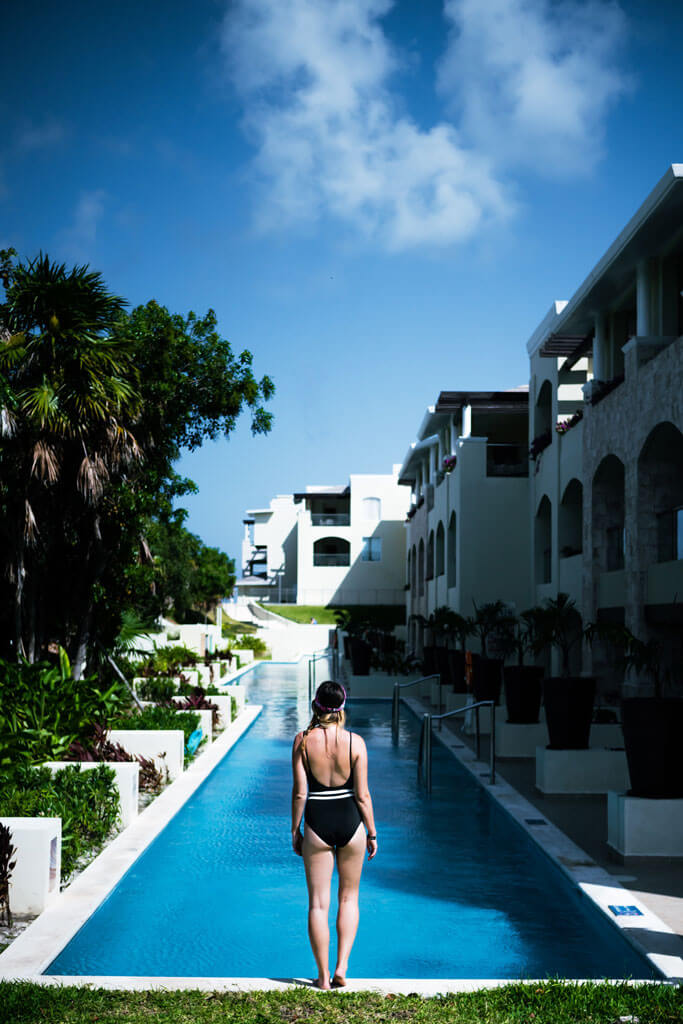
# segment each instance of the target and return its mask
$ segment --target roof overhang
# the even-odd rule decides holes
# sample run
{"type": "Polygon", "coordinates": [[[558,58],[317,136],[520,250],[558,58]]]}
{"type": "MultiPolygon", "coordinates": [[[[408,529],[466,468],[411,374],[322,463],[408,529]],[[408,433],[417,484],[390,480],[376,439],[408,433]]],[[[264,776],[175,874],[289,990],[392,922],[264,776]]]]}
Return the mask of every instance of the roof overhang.
{"type": "Polygon", "coordinates": [[[638,263],[662,252],[662,248],[674,243],[683,230],[683,164],[672,164],[668,170],[568,302],[556,303],[527,344],[528,355],[571,355],[593,335],[596,316],[618,303],[634,284],[634,271],[638,263]],[[552,352],[552,340],[564,339],[563,352],[552,352]]]}
{"type": "Polygon", "coordinates": [[[404,485],[410,485],[414,484],[416,477],[416,471],[421,462],[428,458],[430,449],[438,444],[438,436],[434,435],[415,442],[413,442],[405,457],[398,475],[398,483],[404,485]]]}
{"type": "Polygon", "coordinates": [[[313,498],[322,498],[331,499],[348,498],[350,495],[350,485],[336,489],[328,489],[313,490],[302,492],[294,493],[293,497],[295,502],[299,502],[306,499],[313,498]]]}

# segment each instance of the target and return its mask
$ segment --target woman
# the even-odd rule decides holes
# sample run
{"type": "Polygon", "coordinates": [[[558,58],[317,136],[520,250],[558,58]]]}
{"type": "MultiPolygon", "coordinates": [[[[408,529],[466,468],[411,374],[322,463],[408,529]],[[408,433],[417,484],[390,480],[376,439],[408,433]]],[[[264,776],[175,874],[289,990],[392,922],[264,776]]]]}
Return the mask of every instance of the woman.
{"type": "Polygon", "coordinates": [[[303,857],[309,895],[308,932],[318,971],[316,986],[322,989],[345,986],[348,961],[358,926],[358,891],[365,850],[371,860],[377,853],[377,842],[372,803],[367,783],[367,753],[365,743],[361,737],[344,729],[346,692],[341,685],[327,680],[319,686],[312,704],[313,716],[306,730],[297,734],[293,743],[292,840],[294,851],[303,857]],[[335,855],[339,877],[339,904],[337,918],[337,959],[332,981],[329,972],[329,935],[328,918],[331,884],[335,855]],[[305,823],[303,835],[299,832],[303,815],[305,823]]]}

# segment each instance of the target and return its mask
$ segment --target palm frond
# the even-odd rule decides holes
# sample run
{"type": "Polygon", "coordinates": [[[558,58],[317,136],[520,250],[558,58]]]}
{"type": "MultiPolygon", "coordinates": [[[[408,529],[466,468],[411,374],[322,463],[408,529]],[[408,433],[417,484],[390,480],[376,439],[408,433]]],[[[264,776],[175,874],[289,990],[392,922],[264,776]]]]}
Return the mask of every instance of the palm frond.
{"type": "Polygon", "coordinates": [[[59,460],[56,452],[54,448],[43,441],[38,441],[34,446],[31,474],[36,476],[44,483],[50,485],[55,483],[59,477],[59,460]]]}

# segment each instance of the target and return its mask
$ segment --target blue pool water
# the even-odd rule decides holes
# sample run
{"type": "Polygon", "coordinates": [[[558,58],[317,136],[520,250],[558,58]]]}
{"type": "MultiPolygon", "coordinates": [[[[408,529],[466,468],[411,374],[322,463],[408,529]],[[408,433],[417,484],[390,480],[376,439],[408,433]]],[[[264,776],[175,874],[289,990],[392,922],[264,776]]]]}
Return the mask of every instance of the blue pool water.
{"type": "MultiPolygon", "coordinates": [[[[618,934],[438,742],[434,745],[433,792],[428,799],[416,785],[417,718],[404,709],[399,747],[392,745],[389,701],[349,701],[348,726],[364,736],[369,750],[369,775],[380,845],[377,858],[365,864],[361,886],[361,921],[349,971],[354,977],[431,978],[653,977],[653,970],[618,934]]],[[[265,705],[260,717],[142,855],[47,970],[46,974],[78,975],[308,977],[315,968],[306,933],[307,903],[303,864],[290,848],[291,745],[294,734],[307,723],[306,663],[302,667],[263,664],[243,677],[251,702],[265,705]]],[[[333,956],[335,902],[330,910],[333,956]]]]}

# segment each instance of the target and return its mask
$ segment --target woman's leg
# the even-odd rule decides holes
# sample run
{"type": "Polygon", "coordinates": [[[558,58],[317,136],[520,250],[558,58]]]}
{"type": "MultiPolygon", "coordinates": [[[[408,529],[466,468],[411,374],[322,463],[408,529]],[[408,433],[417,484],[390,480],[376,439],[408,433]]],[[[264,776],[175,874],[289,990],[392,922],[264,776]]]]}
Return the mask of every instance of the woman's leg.
{"type": "Polygon", "coordinates": [[[329,958],[329,927],[328,922],[330,898],[330,886],[334,863],[334,850],[322,841],[306,823],[304,827],[304,838],[302,850],[309,895],[308,933],[318,970],[317,985],[321,988],[330,989],[329,958]]]}
{"type": "Polygon", "coordinates": [[[337,963],[334,974],[338,978],[345,979],[348,967],[348,961],[355,938],[359,919],[358,894],[361,873],[366,850],[366,832],[361,822],[349,843],[337,849],[337,862],[339,877],[339,884],[337,926],[337,963]]]}

